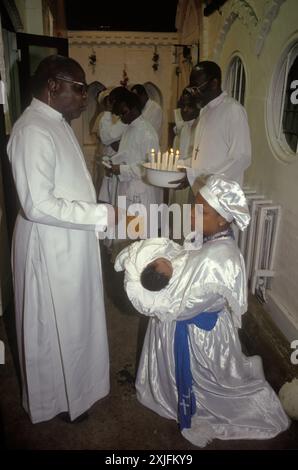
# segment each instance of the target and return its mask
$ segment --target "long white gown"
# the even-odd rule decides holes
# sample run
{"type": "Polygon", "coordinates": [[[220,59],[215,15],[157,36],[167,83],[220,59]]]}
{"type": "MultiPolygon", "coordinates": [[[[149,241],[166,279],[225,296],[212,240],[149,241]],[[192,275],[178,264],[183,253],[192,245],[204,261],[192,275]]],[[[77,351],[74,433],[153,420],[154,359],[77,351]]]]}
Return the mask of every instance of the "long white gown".
{"type": "Polygon", "coordinates": [[[183,436],[195,445],[203,447],[212,439],[265,439],[274,437],[289,427],[289,421],[275,393],[264,378],[261,360],[258,356],[247,357],[242,353],[237,331],[241,324],[241,316],[247,309],[246,301],[247,297],[245,270],[243,258],[231,237],[224,236],[206,242],[199,251],[188,251],[173,242],[162,239],[147,240],[135,243],[121,252],[116,260],[115,270],[125,270],[125,289],[134,306],[140,313],[151,316],[145,338],[136,381],[137,397],[142,404],[164,417],[178,421],[178,398],[175,374],[174,340],[177,321],[190,319],[203,312],[220,312],[215,327],[210,331],[206,331],[193,324],[188,324],[188,340],[190,355],[190,367],[193,379],[192,390],[195,396],[196,411],[191,420],[191,427],[182,429],[183,436]],[[140,285],[140,275],[145,266],[154,259],[161,256],[171,260],[173,267],[173,275],[168,286],[159,292],[149,292],[140,285]]]}
{"type": "Polygon", "coordinates": [[[8,146],[8,153],[21,206],[14,231],[12,261],[13,267],[17,336],[22,379],[23,404],[33,423],[49,420],[61,412],[68,411],[72,420],[88,409],[91,405],[109,393],[109,360],[99,247],[95,229],[104,229],[107,223],[107,207],[96,204],[96,194],[81,151],[72,129],[60,113],[38,100],[34,99],[15,125],[8,146]]]}

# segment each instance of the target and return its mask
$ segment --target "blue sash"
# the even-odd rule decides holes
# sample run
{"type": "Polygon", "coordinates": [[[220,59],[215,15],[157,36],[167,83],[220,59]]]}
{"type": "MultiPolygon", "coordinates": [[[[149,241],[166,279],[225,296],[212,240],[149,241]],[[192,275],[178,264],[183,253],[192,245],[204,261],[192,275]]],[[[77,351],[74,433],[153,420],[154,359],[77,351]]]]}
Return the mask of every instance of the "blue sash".
{"type": "Polygon", "coordinates": [[[191,417],[195,414],[196,408],[195,396],[192,390],[192,384],[193,380],[190,367],[190,360],[188,338],[188,324],[195,324],[197,327],[206,331],[210,331],[215,327],[218,317],[219,310],[218,312],[203,312],[192,318],[187,320],[177,321],[176,325],[174,341],[175,373],[176,383],[178,395],[178,418],[180,430],[191,427],[191,417]]]}

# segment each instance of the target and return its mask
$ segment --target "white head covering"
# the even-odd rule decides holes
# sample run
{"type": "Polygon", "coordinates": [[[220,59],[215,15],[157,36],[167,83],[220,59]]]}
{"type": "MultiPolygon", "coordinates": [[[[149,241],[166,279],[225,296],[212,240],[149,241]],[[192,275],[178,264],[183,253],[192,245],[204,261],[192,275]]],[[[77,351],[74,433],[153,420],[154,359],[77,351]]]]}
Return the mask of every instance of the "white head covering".
{"type": "Polygon", "coordinates": [[[106,96],[108,96],[113,89],[115,87],[110,87],[108,88],[107,88],[100,92],[97,97],[98,104],[102,104],[101,103],[106,96]]]}
{"type": "Polygon", "coordinates": [[[199,191],[203,197],[208,203],[211,206],[223,217],[229,222],[235,221],[240,230],[244,230],[248,225],[250,221],[250,216],[245,196],[239,184],[235,181],[230,180],[222,175],[210,175],[203,186],[199,191]]]}

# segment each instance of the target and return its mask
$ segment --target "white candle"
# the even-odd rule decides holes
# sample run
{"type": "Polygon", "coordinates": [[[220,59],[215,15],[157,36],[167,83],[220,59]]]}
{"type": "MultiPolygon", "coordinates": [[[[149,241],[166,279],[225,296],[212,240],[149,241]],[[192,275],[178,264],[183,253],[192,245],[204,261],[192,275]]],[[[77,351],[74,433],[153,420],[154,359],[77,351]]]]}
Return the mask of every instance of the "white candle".
{"type": "Polygon", "coordinates": [[[159,151],[157,155],[157,169],[161,169],[161,152],[159,151]]]}
{"type": "Polygon", "coordinates": [[[168,170],[171,171],[173,170],[174,158],[174,153],[170,153],[168,161],[168,170]]]}
{"type": "Polygon", "coordinates": [[[179,158],[179,154],[178,156],[176,152],[175,158],[173,171],[174,170],[177,170],[177,166],[179,158]]]}
{"type": "Polygon", "coordinates": [[[162,157],[162,168],[163,170],[167,170],[168,162],[168,152],[165,152],[162,157]]]}
{"type": "Polygon", "coordinates": [[[172,169],[177,170],[177,166],[179,158],[179,152],[177,151],[175,156],[174,167],[174,168],[172,169]]]}
{"type": "Polygon", "coordinates": [[[151,154],[151,167],[154,168],[155,168],[155,156],[152,152],[151,154]]]}
{"type": "Polygon", "coordinates": [[[155,149],[152,148],[151,151],[150,159],[151,161],[151,167],[154,168],[156,167],[155,160],[155,149]]]}

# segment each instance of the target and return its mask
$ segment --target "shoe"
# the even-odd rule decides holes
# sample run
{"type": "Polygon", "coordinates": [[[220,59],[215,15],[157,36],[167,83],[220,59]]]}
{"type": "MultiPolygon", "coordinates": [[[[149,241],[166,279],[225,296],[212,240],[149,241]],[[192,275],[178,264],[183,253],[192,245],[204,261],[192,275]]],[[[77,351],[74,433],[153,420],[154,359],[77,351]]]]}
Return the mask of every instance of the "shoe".
{"type": "Polygon", "coordinates": [[[75,424],[80,423],[88,419],[89,417],[89,415],[87,411],[86,411],[73,420],[72,421],[68,412],[63,412],[58,415],[59,418],[64,422],[71,424],[75,424]]]}

